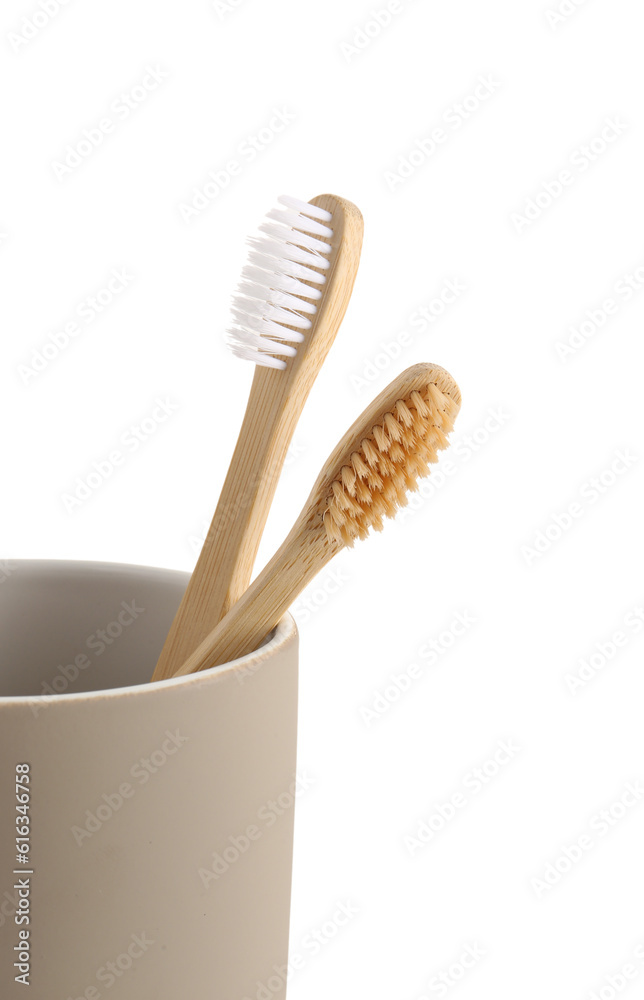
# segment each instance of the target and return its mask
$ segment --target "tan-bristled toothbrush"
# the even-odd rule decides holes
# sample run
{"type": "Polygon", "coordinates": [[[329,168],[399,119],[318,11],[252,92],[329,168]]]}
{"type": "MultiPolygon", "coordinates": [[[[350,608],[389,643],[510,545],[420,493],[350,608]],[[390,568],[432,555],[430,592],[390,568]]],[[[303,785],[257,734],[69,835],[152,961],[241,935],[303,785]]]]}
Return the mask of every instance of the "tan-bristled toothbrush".
{"type": "Polygon", "coordinates": [[[175,673],[175,677],[223,664],[255,650],[277,623],[297,596],[336,553],[359,537],[367,537],[370,526],[381,531],[384,517],[392,517],[407,501],[407,492],[416,489],[418,477],[426,475],[439,450],[445,447],[461,402],[460,390],[448,372],[437,366],[419,363],[401,374],[373,402],[347,432],[325,464],[297,521],[279,550],[233,608],[175,673]]]}
{"type": "Polygon", "coordinates": [[[350,202],[326,193],[307,202],[285,196],[278,199],[282,207],[271,211],[252,247],[233,306],[234,327],[230,331],[233,353],[257,364],[242,427],[214,517],[188,586],[163,647],[152,680],[170,678],[248,587],[257,551],[280,474],[303,406],[344,316],[356,276],[362,244],[363,222],[360,211],[350,202]]]}

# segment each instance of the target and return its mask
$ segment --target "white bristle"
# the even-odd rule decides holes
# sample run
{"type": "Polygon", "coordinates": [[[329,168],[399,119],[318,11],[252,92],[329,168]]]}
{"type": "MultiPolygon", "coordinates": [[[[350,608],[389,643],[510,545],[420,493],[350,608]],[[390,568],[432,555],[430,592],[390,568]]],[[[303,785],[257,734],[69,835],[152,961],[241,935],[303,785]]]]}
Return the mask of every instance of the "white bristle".
{"type": "Polygon", "coordinates": [[[285,206],[296,209],[299,212],[313,218],[317,219],[321,221],[330,222],[332,218],[332,214],[321,208],[300,200],[291,196],[283,195],[278,198],[278,201],[285,206]]]}
{"type": "Polygon", "coordinates": [[[290,225],[285,234],[284,224],[273,221],[263,223],[259,228],[259,232],[279,242],[285,241],[290,244],[292,243],[303,250],[321,253],[328,253],[330,249],[329,245],[315,236],[309,234],[304,230],[295,230],[290,225]]]}
{"type": "Polygon", "coordinates": [[[242,277],[247,279],[262,287],[274,288],[294,295],[304,296],[315,299],[321,298],[322,292],[318,289],[314,289],[292,276],[268,271],[258,266],[249,265],[242,270],[242,277]]]}
{"type": "Polygon", "coordinates": [[[282,308],[312,315],[317,311],[314,304],[282,291],[273,286],[265,287],[253,281],[241,281],[238,287],[238,293],[250,299],[266,302],[269,294],[271,304],[282,308]]]}
{"type": "Polygon", "coordinates": [[[279,262],[274,257],[269,257],[267,253],[252,249],[249,254],[249,264],[256,264],[270,274],[280,273],[320,284],[324,283],[326,279],[324,275],[308,267],[282,257],[279,262]]]}
{"type": "Polygon", "coordinates": [[[281,224],[289,225],[291,228],[298,229],[307,233],[327,238],[331,237],[333,232],[329,227],[308,218],[298,212],[281,209],[274,209],[268,212],[267,218],[276,221],[281,224]]]}
{"type": "Polygon", "coordinates": [[[296,348],[289,345],[300,343],[306,338],[302,332],[312,328],[312,318],[317,310],[316,301],[322,297],[322,291],[307,284],[323,285],[326,279],[317,269],[328,269],[331,245],[324,241],[333,237],[331,213],[290,196],[281,196],[277,201],[284,207],[271,210],[260,230],[261,236],[250,238],[251,251],[232,305],[233,324],[229,331],[230,345],[234,355],[267,367],[285,369],[288,363],[282,358],[295,356],[296,348]]]}
{"type": "Polygon", "coordinates": [[[287,327],[283,324],[283,313],[276,310],[271,306],[266,308],[267,315],[260,318],[249,309],[240,308],[236,306],[231,310],[239,328],[238,335],[243,336],[248,331],[253,332],[260,336],[270,336],[284,340],[302,342],[305,337],[298,330],[309,329],[311,325],[310,321],[298,316],[293,318],[297,321],[287,327]]]}

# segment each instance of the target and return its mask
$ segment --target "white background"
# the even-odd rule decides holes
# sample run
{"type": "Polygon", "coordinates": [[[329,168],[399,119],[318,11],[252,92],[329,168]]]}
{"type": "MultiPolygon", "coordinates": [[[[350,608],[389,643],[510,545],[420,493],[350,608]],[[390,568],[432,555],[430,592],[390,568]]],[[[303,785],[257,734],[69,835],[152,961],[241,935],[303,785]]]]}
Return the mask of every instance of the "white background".
{"type": "Polygon", "coordinates": [[[644,973],[643,866],[644,798],[619,805],[628,783],[644,779],[642,724],[642,577],[641,340],[644,292],[641,12],[636,0],[566,0],[559,21],[542,0],[407,0],[377,33],[367,1],[238,0],[233,3],[69,2],[37,31],[24,24],[41,8],[31,0],[3,3],[1,275],[2,281],[2,551],[6,556],[99,559],[191,569],[218,495],[244,410],[252,369],[223,346],[230,299],[246,254],[245,242],[281,192],[307,199],[328,190],[354,200],[366,218],[362,265],[345,323],[307,404],[259,554],[262,565],[286,533],[329,450],[362,409],[402,369],[420,360],[439,362],[458,379],[464,401],[453,438],[415,511],[336,560],[342,586],[323,573],[296,609],[301,631],[300,771],[311,785],[297,803],[291,950],[304,958],[288,989],[292,1000],[338,997],[579,998],[641,995],[644,973]],[[109,279],[112,269],[126,269],[128,286],[34,374],[35,358],[109,279]],[[126,459],[88,499],[68,510],[63,498],[116,448],[126,459]],[[180,208],[233,158],[242,168],[189,222],[180,208]],[[157,398],[169,399],[175,410],[134,453],[125,449],[123,434],[153,413],[157,398]],[[63,177],[57,163],[107,116],[114,129],[63,177]],[[439,126],[446,139],[400,182],[386,176],[439,126]],[[149,66],[166,76],[125,119],[109,107],[147,78],[149,66]],[[251,161],[241,145],[273,120],[276,108],[294,119],[251,161]],[[434,303],[447,278],[466,288],[434,323],[419,323],[419,308],[434,303]],[[471,771],[489,762],[503,739],[519,748],[479,790],[471,771]],[[436,809],[460,791],[459,809],[421,848],[404,839],[442,824],[436,809]],[[465,118],[456,110],[483,76],[495,91],[465,118]],[[359,912],[330,939],[332,914],[347,900],[359,912]],[[458,612],[477,620],[454,642],[446,633],[458,612]],[[574,864],[560,858],[584,834],[591,844],[574,864]],[[458,963],[467,945],[481,956],[467,969],[458,963]],[[316,955],[306,936],[326,924],[316,955]],[[572,181],[562,190],[550,183],[565,169],[572,181]],[[616,307],[602,324],[599,311],[609,297],[616,307]],[[520,221],[539,194],[535,221],[520,221]],[[573,351],[560,349],[585,322],[573,351]],[[569,682],[592,657],[584,683],[569,682]],[[609,141],[591,142],[616,122],[609,141]]]}

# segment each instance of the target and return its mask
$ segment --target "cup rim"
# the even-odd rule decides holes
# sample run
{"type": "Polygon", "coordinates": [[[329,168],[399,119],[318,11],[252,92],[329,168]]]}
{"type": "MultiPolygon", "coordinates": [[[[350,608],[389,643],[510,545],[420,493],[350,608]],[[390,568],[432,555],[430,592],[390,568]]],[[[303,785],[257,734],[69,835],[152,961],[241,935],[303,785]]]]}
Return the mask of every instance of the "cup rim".
{"type": "MultiPolygon", "coordinates": [[[[31,704],[40,698],[49,705],[82,700],[92,701],[103,698],[141,695],[145,692],[152,693],[208,683],[217,683],[229,675],[251,668],[254,673],[264,661],[268,661],[298,638],[298,629],[291,612],[286,612],[277,625],[270,639],[256,650],[226,663],[199,672],[166,679],[92,691],[73,692],[48,695],[0,695],[0,706],[31,704]]],[[[191,574],[187,571],[154,566],[97,560],[36,559],[8,559],[8,561],[42,579],[47,576],[77,578],[85,574],[112,574],[128,572],[156,581],[185,578],[186,586],[191,574]]]]}

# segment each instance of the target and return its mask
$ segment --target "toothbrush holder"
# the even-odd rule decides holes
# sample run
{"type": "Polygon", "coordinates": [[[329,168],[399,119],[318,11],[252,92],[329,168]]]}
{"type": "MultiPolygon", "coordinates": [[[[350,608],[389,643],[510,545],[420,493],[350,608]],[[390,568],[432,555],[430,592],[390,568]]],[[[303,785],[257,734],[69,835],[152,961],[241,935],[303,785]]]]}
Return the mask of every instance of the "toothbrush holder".
{"type": "Polygon", "coordinates": [[[24,560],[3,562],[0,590],[0,993],[7,1000],[29,995],[34,1000],[178,1000],[253,1000],[270,983],[271,1000],[283,1000],[286,988],[276,973],[287,966],[296,765],[298,638],[294,620],[287,614],[267,642],[254,653],[212,670],[155,683],[148,682],[190,576],[184,572],[109,563],[24,560]]]}

